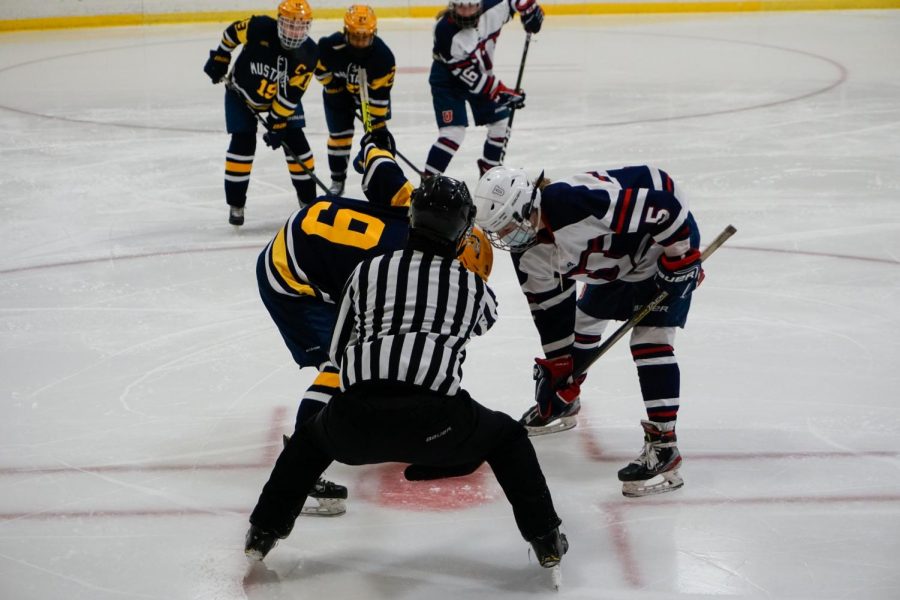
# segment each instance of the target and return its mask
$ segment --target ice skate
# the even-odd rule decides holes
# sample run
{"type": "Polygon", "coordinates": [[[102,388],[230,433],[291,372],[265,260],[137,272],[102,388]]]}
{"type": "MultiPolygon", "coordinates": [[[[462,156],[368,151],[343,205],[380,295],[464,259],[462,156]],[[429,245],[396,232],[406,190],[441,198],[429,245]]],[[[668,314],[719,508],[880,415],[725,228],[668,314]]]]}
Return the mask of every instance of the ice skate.
{"type": "Polygon", "coordinates": [[[580,410],[580,399],[577,399],[560,412],[552,414],[545,419],[540,413],[539,406],[536,404],[523,415],[519,422],[520,424],[524,425],[530,437],[562,432],[574,428],[577,424],[577,415],[580,410]]]}
{"type": "Polygon", "coordinates": [[[563,556],[568,551],[568,542],[566,536],[559,532],[558,527],[544,535],[536,538],[530,541],[533,550],[540,565],[545,568],[551,569],[551,577],[553,587],[558,590],[560,588],[562,580],[560,563],[563,556]]]}
{"type": "Polygon", "coordinates": [[[245,555],[252,560],[262,561],[265,557],[275,546],[280,538],[275,532],[266,531],[252,524],[246,535],[245,548],[245,555]]]}
{"type": "Polygon", "coordinates": [[[331,184],[329,188],[329,194],[333,196],[340,196],[343,194],[345,187],[345,180],[340,180],[332,179],[331,184]]]}
{"type": "Polygon", "coordinates": [[[641,420],[645,433],[645,442],[641,454],[633,461],[618,472],[618,479],[623,482],[622,494],[627,497],[639,497],[673,491],[683,486],[683,480],[678,471],[682,459],[676,445],[675,422],[661,423],[641,420]]]}
{"type": "Polygon", "coordinates": [[[346,487],[327,480],[323,478],[319,479],[307,497],[317,500],[318,506],[304,506],[300,513],[303,514],[317,516],[338,516],[346,513],[346,504],[345,502],[348,497],[348,491],[346,487]]]}
{"type": "Polygon", "coordinates": [[[237,227],[243,225],[244,221],[244,208],[242,207],[230,206],[229,216],[228,220],[229,224],[233,225],[237,227]]]}
{"type": "MultiPolygon", "coordinates": [[[[346,505],[345,501],[348,497],[348,489],[344,486],[330,481],[320,477],[308,495],[309,498],[314,498],[317,502],[317,506],[303,506],[299,514],[314,516],[338,516],[346,513],[346,505]]],[[[283,435],[283,446],[286,446],[291,436],[283,435]]]]}

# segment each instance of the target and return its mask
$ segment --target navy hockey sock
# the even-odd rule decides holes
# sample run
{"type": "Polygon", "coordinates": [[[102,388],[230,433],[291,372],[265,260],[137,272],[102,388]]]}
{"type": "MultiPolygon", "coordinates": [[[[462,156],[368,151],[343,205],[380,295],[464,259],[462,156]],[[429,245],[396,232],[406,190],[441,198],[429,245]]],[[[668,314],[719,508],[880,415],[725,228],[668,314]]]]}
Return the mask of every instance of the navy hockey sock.
{"type": "Polygon", "coordinates": [[[672,346],[657,344],[639,344],[631,347],[632,355],[637,367],[642,395],[649,420],[658,423],[676,420],[679,407],[680,385],[680,370],[675,358],[672,346]]]}

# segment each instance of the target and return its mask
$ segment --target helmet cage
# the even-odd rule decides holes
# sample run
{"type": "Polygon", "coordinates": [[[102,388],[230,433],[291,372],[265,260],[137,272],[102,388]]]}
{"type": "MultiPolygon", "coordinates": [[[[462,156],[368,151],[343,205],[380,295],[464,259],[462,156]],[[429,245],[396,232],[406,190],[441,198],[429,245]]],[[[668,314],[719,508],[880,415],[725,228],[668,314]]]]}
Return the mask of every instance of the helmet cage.
{"type": "Polygon", "coordinates": [[[462,28],[471,28],[476,27],[483,11],[481,0],[450,0],[449,4],[449,8],[454,22],[462,28]],[[467,13],[462,15],[460,11],[467,13]],[[472,11],[473,7],[477,10],[472,11]]]}
{"type": "Polygon", "coordinates": [[[284,0],[278,7],[277,29],[280,42],[285,49],[295,49],[300,47],[307,38],[312,17],[312,12],[306,0],[284,0]]]}
{"type": "MultiPolygon", "coordinates": [[[[477,222],[484,232],[493,247],[514,252],[523,252],[537,243],[537,234],[540,223],[539,209],[540,205],[540,191],[536,183],[531,183],[523,170],[499,166],[487,172],[481,179],[475,191],[475,201],[479,211],[477,222]]],[[[538,182],[544,177],[542,172],[538,182]]]]}

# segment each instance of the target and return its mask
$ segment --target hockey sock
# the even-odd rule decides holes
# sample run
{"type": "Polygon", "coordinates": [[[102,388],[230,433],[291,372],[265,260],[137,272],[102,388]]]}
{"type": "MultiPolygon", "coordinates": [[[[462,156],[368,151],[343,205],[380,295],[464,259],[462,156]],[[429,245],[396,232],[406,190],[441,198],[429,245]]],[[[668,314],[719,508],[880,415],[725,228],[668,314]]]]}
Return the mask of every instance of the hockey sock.
{"type": "Polygon", "coordinates": [[[256,136],[252,133],[236,133],[232,135],[228,150],[226,154],[224,184],[226,201],[229,206],[244,207],[245,205],[256,145],[256,136]]]}
{"type": "Polygon", "coordinates": [[[328,161],[332,180],[337,181],[345,181],[352,147],[352,130],[348,132],[342,132],[333,135],[328,138],[327,146],[328,150],[328,161]]]}
{"type": "Polygon", "coordinates": [[[448,167],[459,146],[450,140],[445,138],[439,138],[432,147],[426,160],[425,171],[431,174],[442,174],[448,167]]]}
{"type": "Polygon", "coordinates": [[[634,361],[637,368],[643,400],[649,420],[655,422],[667,422],[676,420],[679,407],[680,383],[680,371],[671,345],[653,344],[647,344],[632,345],[631,350],[634,361]]]}

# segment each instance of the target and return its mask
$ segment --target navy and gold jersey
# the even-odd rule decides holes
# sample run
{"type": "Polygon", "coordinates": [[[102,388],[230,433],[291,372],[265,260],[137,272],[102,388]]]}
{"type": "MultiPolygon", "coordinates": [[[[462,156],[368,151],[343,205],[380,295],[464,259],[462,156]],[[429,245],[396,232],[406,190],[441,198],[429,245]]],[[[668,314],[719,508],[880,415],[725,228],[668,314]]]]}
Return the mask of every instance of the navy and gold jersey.
{"type": "Polygon", "coordinates": [[[232,81],[250,107],[259,112],[268,111],[275,117],[286,119],[297,112],[301,98],[313,77],[318,57],[318,50],[314,41],[308,37],[297,49],[285,49],[281,46],[277,30],[277,21],[271,17],[258,15],[232,23],[224,32],[218,49],[230,53],[240,45],[244,46],[234,65],[232,72],[232,81]],[[278,85],[286,75],[286,85],[278,85]]]}
{"type": "Polygon", "coordinates": [[[405,247],[408,235],[408,208],[413,187],[389,152],[370,144],[366,149],[363,184],[369,202],[347,198],[325,196],[294,213],[264,251],[266,278],[272,290],[280,294],[297,297],[314,296],[330,303],[339,299],[345,281],[358,264],[366,258],[405,247]]]}
{"type": "Polygon", "coordinates": [[[363,201],[339,197],[325,197],[294,213],[266,249],[266,273],[269,284],[276,292],[290,296],[314,296],[330,303],[336,302],[348,277],[360,262],[369,257],[405,247],[409,231],[408,210],[404,207],[376,206],[363,201]]]}
{"type": "Polygon", "coordinates": [[[324,87],[324,94],[337,94],[346,91],[355,99],[355,104],[359,107],[359,80],[358,71],[360,67],[366,69],[370,107],[373,125],[379,126],[390,118],[390,96],[395,77],[396,65],[394,55],[381,38],[375,35],[372,46],[363,51],[353,48],[347,43],[343,32],[336,32],[319,40],[319,54],[315,72],[317,78],[324,87]]]}

